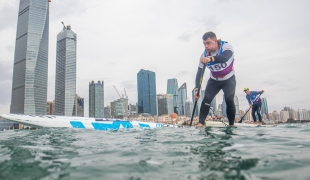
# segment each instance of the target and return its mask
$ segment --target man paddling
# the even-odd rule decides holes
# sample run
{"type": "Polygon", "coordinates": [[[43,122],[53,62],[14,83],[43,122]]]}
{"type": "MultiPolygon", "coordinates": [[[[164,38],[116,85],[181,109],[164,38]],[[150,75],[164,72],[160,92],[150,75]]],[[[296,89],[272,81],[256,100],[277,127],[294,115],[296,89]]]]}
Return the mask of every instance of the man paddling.
{"type": "Polygon", "coordinates": [[[206,86],[204,98],[201,105],[199,117],[199,122],[197,126],[201,126],[205,125],[205,120],[209,112],[210,108],[210,103],[220,90],[223,90],[224,94],[225,101],[227,105],[227,109],[226,111],[229,122],[229,125],[234,125],[235,113],[235,107],[234,100],[236,83],[233,66],[234,60],[234,52],[231,44],[227,42],[223,41],[217,39],[216,34],[212,32],[206,32],[202,38],[205,49],[201,56],[199,60],[199,64],[195,84],[196,84],[195,89],[196,91],[194,96],[196,101],[198,100],[200,96],[198,90],[201,84],[200,79],[205,64],[210,71],[210,77],[208,81],[206,86]]]}
{"type": "Polygon", "coordinates": [[[249,88],[244,88],[244,92],[246,93],[246,99],[247,99],[250,106],[251,109],[252,107],[252,116],[255,124],[257,124],[256,119],[256,115],[254,114],[257,114],[259,120],[259,124],[262,124],[262,117],[260,113],[261,109],[261,100],[260,96],[263,92],[264,94],[264,90],[258,91],[250,91],[249,88]]]}

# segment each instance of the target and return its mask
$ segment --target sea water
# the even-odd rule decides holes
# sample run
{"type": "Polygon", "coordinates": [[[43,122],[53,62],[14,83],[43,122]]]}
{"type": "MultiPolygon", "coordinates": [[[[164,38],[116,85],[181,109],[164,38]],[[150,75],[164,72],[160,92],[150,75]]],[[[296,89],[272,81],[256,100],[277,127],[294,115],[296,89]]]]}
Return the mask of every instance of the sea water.
{"type": "Polygon", "coordinates": [[[178,179],[259,179],[267,180],[272,179],[286,179],[291,180],[310,179],[310,124],[283,124],[276,126],[246,127],[230,128],[207,128],[203,129],[187,128],[167,128],[151,130],[143,129],[112,131],[100,131],[80,129],[58,128],[45,128],[33,130],[12,130],[0,132],[0,180],[40,179],[44,180],[55,179],[128,179],[165,179],[169,180],[178,179]]]}

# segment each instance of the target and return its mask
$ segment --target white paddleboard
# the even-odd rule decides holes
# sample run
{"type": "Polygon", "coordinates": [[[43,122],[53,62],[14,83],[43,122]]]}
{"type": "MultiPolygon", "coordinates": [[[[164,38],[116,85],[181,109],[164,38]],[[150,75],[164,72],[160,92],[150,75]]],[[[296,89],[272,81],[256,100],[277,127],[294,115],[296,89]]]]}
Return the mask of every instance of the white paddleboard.
{"type": "MultiPolygon", "coordinates": [[[[207,126],[212,127],[226,127],[230,124],[227,122],[225,122],[225,125],[223,122],[213,121],[206,121],[206,126],[209,127],[207,126]]],[[[242,123],[235,122],[234,125],[234,126],[241,127],[239,126],[244,127],[253,127],[260,126],[256,124],[242,123]]]]}
{"type": "Polygon", "coordinates": [[[160,123],[144,122],[137,121],[133,121],[121,119],[97,118],[74,117],[58,116],[48,115],[42,116],[28,115],[8,114],[4,114],[1,116],[5,119],[10,120],[23,125],[34,127],[59,127],[74,128],[85,129],[104,130],[102,131],[108,130],[129,129],[134,128],[153,129],[157,128],[161,128],[164,126],[160,123]]]}

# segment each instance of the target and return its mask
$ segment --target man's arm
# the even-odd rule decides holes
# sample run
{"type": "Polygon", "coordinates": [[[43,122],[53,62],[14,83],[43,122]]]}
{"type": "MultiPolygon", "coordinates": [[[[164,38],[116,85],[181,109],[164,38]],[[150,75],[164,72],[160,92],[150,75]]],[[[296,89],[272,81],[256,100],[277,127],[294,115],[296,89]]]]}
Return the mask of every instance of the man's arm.
{"type": "Polygon", "coordinates": [[[221,55],[213,56],[214,60],[214,62],[223,63],[227,62],[231,57],[232,57],[233,53],[231,50],[225,50],[221,55]]]}

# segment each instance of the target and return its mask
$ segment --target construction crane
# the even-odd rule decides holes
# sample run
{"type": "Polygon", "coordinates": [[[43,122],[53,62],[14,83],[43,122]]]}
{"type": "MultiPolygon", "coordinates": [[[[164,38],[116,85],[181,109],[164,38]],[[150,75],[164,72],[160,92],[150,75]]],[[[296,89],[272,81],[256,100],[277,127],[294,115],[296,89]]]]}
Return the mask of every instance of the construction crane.
{"type": "Polygon", "coordinates": [[[126,94],[125,86],[124,88],[125,98],[128,99],[127,92],[126,94]]]}
{"type": "Polygon", "coordinates": [[[113,84],[113,86],[115,89],[120,98],[121,98],[121,97],[115,86],[113,84]]]}
{"type": "Polygon", "coordinates": [[[62,22],[61,22],[63,25],[63,30],[67,29],[66,28],[64,23],[62,22]]]}

